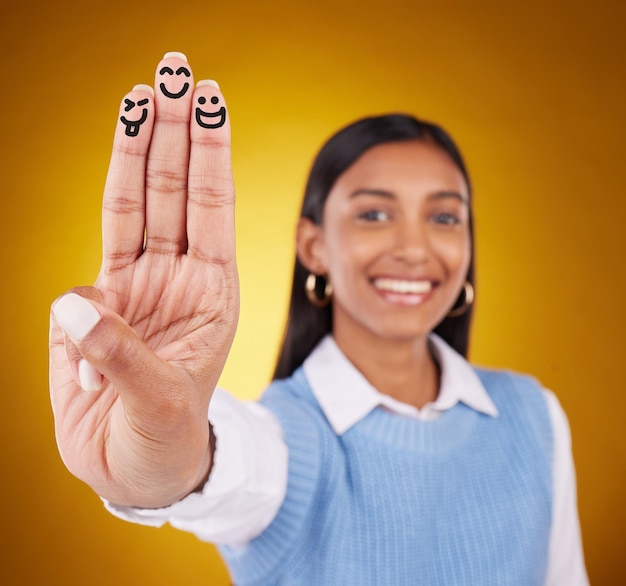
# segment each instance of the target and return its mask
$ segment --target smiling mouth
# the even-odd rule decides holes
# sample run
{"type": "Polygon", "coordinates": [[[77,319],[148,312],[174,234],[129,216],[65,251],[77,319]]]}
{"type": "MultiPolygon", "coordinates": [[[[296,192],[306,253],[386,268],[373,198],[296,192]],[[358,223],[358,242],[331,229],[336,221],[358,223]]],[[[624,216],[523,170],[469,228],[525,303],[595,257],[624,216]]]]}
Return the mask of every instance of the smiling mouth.
{"type": "Polygon", "coordinates": [[[378,290],[387,292],[400,294],[421,295],[429,293],[433,288],[433,282],[426,280],[405,280],[385,278],[374,279],[373,284],[378,290]]]}
{"type": "Polygon", "coordinates": [[[120,121],[124,123],[126,127],[125,131],[126,135],[131,136],[137,136],[140,128],[142,124],[146,121],[147,117],[147,109],[144,108],[141,116],[139,120],[133,121],[128,120],[125,116],[121,116],[120,121]]]}
{"type": "Polygon", "coordinates": [[[439,284],[429,280],[415,280],[384,278],[376,278],[371,281],[376,291],[385,301],[398,306],[402,306],[411,307],[419,305],[429,299],[434,289],[439,284]]]}
{"type": "Polygon", "coordinates": [[[218,128],[222,126],[225,122],[226,114],[226,110],[223,106],[216,112],[206,112],[197,107],[195,111],[196,122],[203,128],[218,128]],[[210,122],[206,122],[203,118],[217,119],[217,121],[210,122]]]}
{"type": "Polygon", "coordinates": [[[183,86],[181,90],[177,93],[171,92],[167,89],[164,83],[161,83],[159,87],[164,95],[169,98],[176,99],[182,97],[186,93],[189,88],[189,83],[186,82],[183,86]]]}

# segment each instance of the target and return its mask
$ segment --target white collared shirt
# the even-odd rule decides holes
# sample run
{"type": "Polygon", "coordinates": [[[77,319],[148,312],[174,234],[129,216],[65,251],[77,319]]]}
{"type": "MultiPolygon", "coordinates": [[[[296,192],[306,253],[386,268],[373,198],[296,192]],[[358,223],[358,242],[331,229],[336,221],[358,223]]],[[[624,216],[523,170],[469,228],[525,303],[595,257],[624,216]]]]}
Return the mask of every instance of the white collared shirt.
{"type": "Polygon", "coordinates": [[[324,338],[303,364],[304,372],[314,394],[331,426],[337,435],[341,435],[362,419],[377,406],[382,406],[396,413],[424,420],[436,419],[440,413],[455,406],[460,400],[473,409],[494,417],[498,416],[498,411],[474,371],[462,357],[453,350],[440,338],[433,334],[430,339],[441,369],[440,391],[436,400],[420,409],[397,400],[376,390],[341,352],[331,336],[324,338]]]}
{"type": "MultiPolygon", "coordinates": [[[[180,529],[191,532],[208,542],[241,546],[257,536],[269,525],[278,511],[286,494],[288,454],[280,426],[274,414],[258,403],[240,401],[218,388],[211,401],[209,416],[217,441],[213,467],[209,480],[201,492],[191,494],[179,502],[163,509],[138,509],[105,503],[112,513],[126,520],[159,527],[167,522],[180,529]]],[[[472,408],[493,417],[498,417],[498,411],[472,367],[440,338],[432,334],[431,341],[441,369],[440,391],[436,400],[419,409],[396,400],[377,391],[341,352],[330,335],[324,338],[302,365],[312,391],[335,433],[341,435],[379,406],[405,416],[431,420],[460,401],[472,408]]],[[[555,395],[544,390],[554,433],[554,475],[553,516],[546,586],[584,586],[588,584],[583,555],[577,509],[576,484],[567,419],[555,395]]]]}

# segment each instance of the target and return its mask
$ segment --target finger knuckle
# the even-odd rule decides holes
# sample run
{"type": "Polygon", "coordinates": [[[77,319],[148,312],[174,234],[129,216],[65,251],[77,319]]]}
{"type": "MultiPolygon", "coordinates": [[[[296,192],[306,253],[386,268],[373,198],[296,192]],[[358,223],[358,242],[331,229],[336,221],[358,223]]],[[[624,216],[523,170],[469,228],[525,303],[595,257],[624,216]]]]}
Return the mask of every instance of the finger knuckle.
{"type": "Polygon", "coordinates": [[[167,194],[173,192],[178,192],[186,190],[187,185],[187,181],[186,177],[177,172],[162,168],[158,168],[149,168],[146,174],[146,184],[147,188],[156,192],[167,194]]]}
{"type": "Polygon", "coordinates": [[[135,213],[139,213],[143,214],[144,210],[144,201],[137,197],[130,197],[120,194],[108,198],[103,202],[103,211],[111,212],[117,215],[126,215],[135,213]]]}

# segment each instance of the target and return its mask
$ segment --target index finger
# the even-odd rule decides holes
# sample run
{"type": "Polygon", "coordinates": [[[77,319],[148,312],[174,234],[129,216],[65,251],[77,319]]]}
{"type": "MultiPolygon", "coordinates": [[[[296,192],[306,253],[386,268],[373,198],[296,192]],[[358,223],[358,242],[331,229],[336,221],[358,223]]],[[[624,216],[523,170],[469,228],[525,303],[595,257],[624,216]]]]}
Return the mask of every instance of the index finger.
{"type": "Polygon", "coordinates": [[[193,96],[190,134],[191,138],[191,146],[188,181],[187,219],[188,255],[197,257],[208,262],[222,263],[234,259],[235,253],[234,218],[234,204],[235,196],[232,172],[230,132],[230,119],[224,98],[216,82],[208,80],[198,82],[193,96]]]}
{"type": "Polygon", "coordinates": [[[145,221],[145,184],[146,160],[151,138],[154,119],[154,96],[152,87],[140,84],[125,96],[120,106],[111,159],[104,192],[102,225],[103,231],[103,270],[110,273],[123,268],[135,260],[141,254],[143,246],[145,221]]]}

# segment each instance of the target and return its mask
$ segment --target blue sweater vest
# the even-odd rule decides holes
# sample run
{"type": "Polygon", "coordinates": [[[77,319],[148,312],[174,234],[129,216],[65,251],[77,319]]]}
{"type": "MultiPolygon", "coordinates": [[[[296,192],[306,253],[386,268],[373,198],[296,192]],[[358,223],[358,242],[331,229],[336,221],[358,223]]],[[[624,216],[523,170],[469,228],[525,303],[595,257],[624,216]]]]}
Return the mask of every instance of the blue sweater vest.
{"type": "Polygon", "coordinates": [[[499,417],[486,416],[460,403],[433,421],[418,421],[377,408],[340,437],[333,432],[312,393],[301,368],[291,378],[271,384],[261,401],[279,417],[289,449],[289,477],[286,497],[275,519],[261,535],[242,548],[220,547],[235,583],[241,586],[256,585],[385,586],[412,585],[535,586],[544,583],[551,525],[553,436],[549,414],[542,391],[532,379],[503,372],[476,370],[499,412],[499,417]]]}

